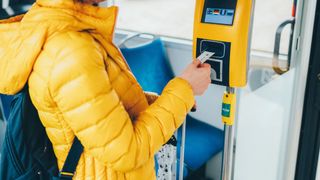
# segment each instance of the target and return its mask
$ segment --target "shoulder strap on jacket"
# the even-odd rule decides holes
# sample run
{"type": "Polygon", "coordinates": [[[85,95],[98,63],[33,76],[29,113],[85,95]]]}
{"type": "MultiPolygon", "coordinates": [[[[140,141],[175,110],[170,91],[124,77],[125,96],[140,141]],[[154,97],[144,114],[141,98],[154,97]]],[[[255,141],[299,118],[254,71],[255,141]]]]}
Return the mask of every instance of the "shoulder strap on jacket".
{"type": "Polygon", "coordinates": [[[59,174],[59,178],[62,180],[72,180],[73,177],[81,155],[83,152],[84,147],[83,147],[81,143],[77,137],[75,137],[71,148],[69,152],[66,160],[62,169],[59,174]]]}
{"type": "MultiPolygon", "coordinates": [[[[67,157],[63,167],[61,171],[59,172],[59,176],[58,178],[54,178],[52,179],[67,180],[72,180],[82,153],[83,153],[84,149],[83,145],[81,143],[77,137],[75,136],[73,143],[67,157]]],[[[20,92],[24,93],[28,92],[28,82],[20,92]]]]}

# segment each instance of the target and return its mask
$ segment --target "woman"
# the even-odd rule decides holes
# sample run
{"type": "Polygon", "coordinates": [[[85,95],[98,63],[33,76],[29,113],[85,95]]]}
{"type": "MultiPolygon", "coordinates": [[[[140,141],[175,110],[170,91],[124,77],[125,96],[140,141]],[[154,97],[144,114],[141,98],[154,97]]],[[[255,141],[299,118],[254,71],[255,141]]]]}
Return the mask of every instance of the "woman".
{"type": "Polygon", "coordinates": [[[155,179],[154,163],[153,156],[169,139],[177,128],[182,124],[185,117],[194,104],[194,95],[202,95],[210,83],[210,68],[208,64],[201,65],[199,61],[193,61],[179,77],[170,81],[159,98],[152,103],[150,95],[145,95],[134,77],[131,73],[118,49],[112,42],[117,11],[117,7],[101,8],[92,5],[101,2],[96,0],[77,1],[71,0],[38,0],[26,15],[2,21],[0,27],[0,60],[0,93],[9,94],[14,94],[20,91],[28,81],[31,98],[38,111],[42,122],[53,145],[59,168],[61,169],[76,135],[84,147],[84,151],[79,162],[74,179],[155,179]]]}

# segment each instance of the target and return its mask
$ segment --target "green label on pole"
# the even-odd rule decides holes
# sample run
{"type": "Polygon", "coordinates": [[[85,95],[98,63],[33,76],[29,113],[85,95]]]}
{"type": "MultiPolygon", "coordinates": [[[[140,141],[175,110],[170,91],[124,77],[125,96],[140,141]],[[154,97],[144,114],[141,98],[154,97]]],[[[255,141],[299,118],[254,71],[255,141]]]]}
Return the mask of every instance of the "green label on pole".
{"type": "Polygon", "coordinates": [[[232,105],[228,104],[223,103],[222,106],[222,116],[225,117],[230,117],[231,107],[231,106],[232,105]]]}

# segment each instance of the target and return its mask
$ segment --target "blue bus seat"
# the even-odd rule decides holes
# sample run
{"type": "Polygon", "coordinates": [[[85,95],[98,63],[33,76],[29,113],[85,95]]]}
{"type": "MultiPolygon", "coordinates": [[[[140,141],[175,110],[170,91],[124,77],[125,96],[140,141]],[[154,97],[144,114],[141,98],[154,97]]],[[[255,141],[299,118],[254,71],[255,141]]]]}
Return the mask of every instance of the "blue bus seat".
{"type": "Polygon", "coordinates": [[[166,85],[174,76],[173,72],[168,61],[164,46],[162,41],[158,38],[148,44],[142,46],[131,48],[121,48],[122,53],[126,59],[128,64],[144,91],[154,92],[161,95],[162,90],[166,85]]]}
{"type": "MultiPolygon", "coordinates": [[[[188,115],[186,119],[186,128],[185,153],[185,162],[190,170],[197,170],[202,166],[216,154],[223,150],[224,142],[224,134],[221,130],[200,121],[188,115]]],[[[181,127],[178,132],[178,139],[181,139],[182,132],[181,127]]],[[[178,159],[180,155],[180,148],[178,148],[178,159]]],[[[180,145],[180,141],[178,141],[178,145],[180,145]]]]}
{"type": "MultiPolygon", "coordinates": [[[[129,65],[133,73],[144,90],[154,92],[160,94],[165,86],[174,76],[171,66],[170,66],[164,45],[160,38],[157,38],[149,43],[133,48],[120,48],[129,65]]],[[[223,142],[224,140],[223,131],[220,130],[193,118],[188,115],[187,118],[187,127],[185,153],[185,165],[191,170],[196,170],[203,165],[215,155],[223,149],[223,142]]],[[[178,143],[182,139],[178,137],[178,143]]],[[[178,149],[178,157],[179,155],[179,147],[178,149]]],[[[180,135],[181,133],[181,127],[180,129],[180,135]]],[[[186,175],[191,173],[185,173],[186,175]]]]}

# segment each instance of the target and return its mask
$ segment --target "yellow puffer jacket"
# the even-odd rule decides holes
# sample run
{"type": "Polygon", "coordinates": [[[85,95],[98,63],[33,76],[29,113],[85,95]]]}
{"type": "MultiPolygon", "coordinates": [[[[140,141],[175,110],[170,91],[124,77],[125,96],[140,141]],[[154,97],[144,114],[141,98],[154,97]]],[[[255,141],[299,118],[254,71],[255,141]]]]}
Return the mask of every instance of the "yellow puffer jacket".
{"type": "Polygon", "coordinates": [[[14,94],[20,91],[28,81],[31,98],[39,113],[42,122],[53,145],[59,168],[61,169],[68,153],[75,136],[79,138],[85,148],[78,165],[74,179],[143,180],[155,179],[154,163],[153,156],[181,124],[194,103],[193,93],[191,87],[185,80],[176,78],[169,82],[162,94],[153,104],[149,106],[147,99],[138,83],[128,68],[119,50],[112,42],[117,11],[117,7],[103,8],[75,3],[71,0],[38,0],[26,15],[1,21],[0,28],[0,93],[9,94],[14,94]]]}

